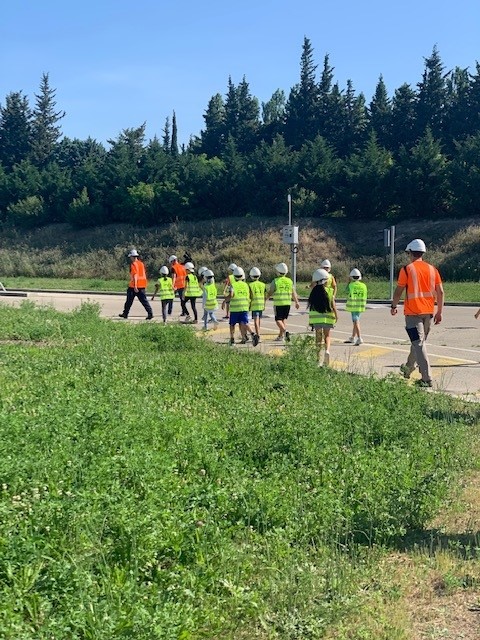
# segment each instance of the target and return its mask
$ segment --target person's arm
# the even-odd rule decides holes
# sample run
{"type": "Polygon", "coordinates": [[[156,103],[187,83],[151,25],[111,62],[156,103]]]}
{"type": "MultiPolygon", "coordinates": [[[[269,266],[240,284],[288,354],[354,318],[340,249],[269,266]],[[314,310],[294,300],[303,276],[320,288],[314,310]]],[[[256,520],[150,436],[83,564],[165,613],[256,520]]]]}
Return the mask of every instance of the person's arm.
{"type": "Polygon", "coordinates": [[[133,262],[131,266],[131,270],[134,290],[137,294],[138,290],[138,285],[137,287],[138,279],[138,270],[135,262],[133,262]]]}
{"type": "Polygon", "coordinates": [[[332,308],[335,315],[335,321],[338,322],[338,314],[334,298],[332,298],[332,308]]]}
{"type": "Polygon", "coordinates": [[[444,302],[444,292],[442,283],[440,283],[435,286],[436,297],[437,301],[437,309],[436,313],[434,317],[434,324],[438,324],[442,321],[442,317],[444,302]]]}
{"type": "Polygon", "coordinates": [[[158,292],[159,288],[159,286],[158,281],[155,285],[154,293],[153,294],[151,298],[152,302],[153,301],[155,297],[158,292]]]}
{"type": "Polygon", "coordinates": [[[298,309],[299,309],[299,300],[296,292],[293,288],[292,291],[292,298],[295,304],[295,308],[298,309]]]}
{"type": "Polygon", "coordinates": [[[391,314],[392,316],[397,314],[397,307],[403,292],[405,288],[405,286],[397,285],[397,286],[394,292],[391,304],[391,314]]]}
{"type": "Polygon", "coordinates": [[[332,280],[333,296],[335,299],[337,292],[337,284],[334,276],[332,274],[332,280]]]}

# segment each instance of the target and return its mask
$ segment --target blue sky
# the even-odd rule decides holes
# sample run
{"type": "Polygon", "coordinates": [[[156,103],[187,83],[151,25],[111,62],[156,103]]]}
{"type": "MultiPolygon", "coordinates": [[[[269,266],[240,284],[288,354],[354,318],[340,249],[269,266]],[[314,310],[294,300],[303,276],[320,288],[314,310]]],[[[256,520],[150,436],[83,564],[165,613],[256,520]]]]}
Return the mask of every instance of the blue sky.
{"type": "Polygon", "coordinates": [[[65,135],[84,139],[90,136],[104,142],[117,136],[121,130],[147,122],[147,137],[161,136],[166,119],[175,109],[180,142],[187,142],[191,135],[198,135],[204,124],[203,116],[209,100],[216,93],[226,94],[228,76],[237,85],[245,75],[252,94],[265,103],[279,87],[287,94],[299,78],[300,58],[304,36],[310,39],[320,71],[327,52],[341,88],[351,79],[357,93],[363,92],[369,101],[381,73],[390,95],[404,82],[414,85],[421,79],[425,59],[436,44],[446,69],[457,66],[475,69],[475,62],[480,60],[480,2],[476,0],[441,1],[437,0],[299,0],[295,2],[283,0],[174,0],[168,1],[156,0],[3,0],[1,10],[0,33],[0,103],[4,104],[5,96],[12,91],[23,90],[33,106],[42,73],[49,72],[51,86],[56,89],[57,108],[67,112],[61,126],[65,135]]]}

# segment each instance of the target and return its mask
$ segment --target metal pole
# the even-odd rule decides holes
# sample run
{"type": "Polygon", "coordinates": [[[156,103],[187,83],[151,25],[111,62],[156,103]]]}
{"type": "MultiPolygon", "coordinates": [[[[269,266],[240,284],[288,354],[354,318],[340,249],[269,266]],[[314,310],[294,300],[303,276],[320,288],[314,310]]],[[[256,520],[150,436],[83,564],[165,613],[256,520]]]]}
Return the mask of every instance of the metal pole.
{"type": "MultiPolygon", "coordinates": [[[[291,266],[293,285],[296,291],[296,245],[291,243],[290,247],[292,255],[291,258],[291,266]]],[[[290,192],[287,196],[288,204],[288,216],[289,220],[288,223],[290,228],[292,228],[292,198],[290,192]]]]}
{"type": "Polygon", "coordinates": [[[395,226],[391,226],[390,231],[390,301],[393,297],[394,285],[394,267],[395,245],[395,226]]]}

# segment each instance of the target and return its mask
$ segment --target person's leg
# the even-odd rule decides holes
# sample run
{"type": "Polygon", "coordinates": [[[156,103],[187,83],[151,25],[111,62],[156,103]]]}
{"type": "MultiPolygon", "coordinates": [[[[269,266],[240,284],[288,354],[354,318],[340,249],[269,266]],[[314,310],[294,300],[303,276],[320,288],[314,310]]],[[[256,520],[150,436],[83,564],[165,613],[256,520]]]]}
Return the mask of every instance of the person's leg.
{"type": "Polygon", "coordinates": [[[315,343],[316,347],[317,359],[318,364],[320,364],[321,358],[321,354],[323,343],[323,332],[321,327],[312,325],[312,329],[316,330],[315,331],[315,343]]]}
{"type": "Polygon", "coordinates": [[[185,297],[184,288],[180,288],[176,291],[178,292],[181,308],[181,317],[184,316],[189,316],[188,311],[186,307],[186,302],[185,297]]]}
{"type": "Polygon", "coordinates": [[[170,315],[172,314],[173,306],[173,299],[169,300],[168,299],[167,310],[167,314],[170,315]]]}
{"type": "Polygon", "coordinates": [[[192,297],[194,298],[191,298],[191,305],[194,317],[194,322],[197,323],[198,321],[198,313],[196,307],[196,302],[197,298],[196,297],[192,297]]]}
{"type": "Polygon", "coordinates": [[[137,294],[136,294],[140,302],[146,311],[147,313],[147,319],[149,319],[153,318],[153,313],[152,308],[147,298],[144,288],[139,288],[137,294]]]}
{"type": "Polygon", "coordinates": [[[122,317],[127,318],[135,297],[135,292],[133,288],[129,287],[127,290],[127,294],[123,312],[119,315],[122,317]]]}
{"type": "Polygon", "coordinates": [[[163,300],[161,301],[162,305],[162,318],[164,323],[166,323],[167,319],[168,310],[171,300],[163,300]]]}
{"type": "Polygon", "coordinates": [[[232,319],[230,316],[229,321],[230,341],[230,345],[232,345],[234,344],[234,340],[235,328],[236,322],[233,322],[232,324],[232,319]]]}
{"type": "Polygon", "coordinates": [[[421,374],[422,381],[431,383],[432,379],[431,370],[426,349],[426,339],[430,330],[431,322],[431,315],[420,315],[418,316],[405,316],[406,326],[406,330],[411,342],[411,348],[406,367],[412,371],[415,367],[417,363],[421,374]]]}
{"type": "Polygon", "coordinates": [[[208,329],[207,323],[208,325],[208,318],[209,314],[207,309],[204,309],[202,320],[203,324],[204,331],[208,329]]]}
{"type": "Polygon", "coordinates": [[[330,362],[330,351],[331,339],[330,335],[331,327],[323,327],[323,334],[325,345],[325,351],[324,366],[329,366],[330,362]]]}

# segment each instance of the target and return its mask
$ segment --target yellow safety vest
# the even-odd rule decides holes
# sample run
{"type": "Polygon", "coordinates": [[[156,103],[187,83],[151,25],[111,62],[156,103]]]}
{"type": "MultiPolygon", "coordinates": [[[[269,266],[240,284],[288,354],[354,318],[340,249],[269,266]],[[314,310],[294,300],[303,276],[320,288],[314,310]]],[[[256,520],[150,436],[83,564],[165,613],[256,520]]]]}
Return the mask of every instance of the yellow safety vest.
{"type": "MultiPolygon", "coordinates": [[[[324,326],[331,327],[335,325],[335,314],[333,310],[333,290],[325,288],[325,290],[329,299],[332,311],[328,312],[320,313],[311,308],[310,307],[309,314],[309,324],[315,326],[324,326]]],[[[315,286],[323,286],[318,284],[315,286]]]]}
{"type": "Polygon", "coordinates": [[[250,302],[250,291],[249,287],[247,283],[243,281],[234,281],[231,285],[233,292],[233,296],[230,301],[230,312],[243,312],[249,310],[250,302]]]}
{"type": "Polygon", "coordinates": [[[170,300],[174,299],[174,295],[173,282],[171,277],[165,276],[158,279],[159,291],[159,296],[161,300],[170,300]]]}
{"type": "Polygon", "coordinates": [[[185,297],[199,297],[202,295],[202,291],[199,285],[198,280],[195,274],[189,273],[186,277],[185,297]]]}
{"type": "Polygon", "coordinates": [[[367,299],[367,289],[366,285],[362,282],[357,281],[353,281],[348,284],[348,288],[346,304],[346,310],[350,312],[361,312],[365,311],[367,299]]]}
{"type": "Polygon", "coordinates": [[[257,280],[249,283],[249,286],[252,294],[251,303],[251,307],[250,307],[252,311],[263,311],[265,308],[265,293],[266,287],[265,283],[257,280]]]}
{"type": "Polygon", "coordinates": [[[275,288],[273,294],[273,302],[274,306],[290,306],[292,297],[293,287],[293,281],[289,278],[285,276],[281,276],[274,279],[275,288]]]}
{"type": "Polygon", "coordinates": [[[205,309],[210,310],[215,310],[217,307],[217,288],[214,282],[209,284],[205,284],[204,287],[206,295],[205,304],[205,309]]]}

